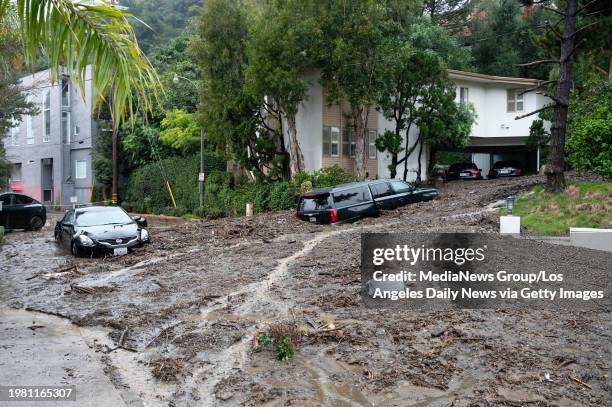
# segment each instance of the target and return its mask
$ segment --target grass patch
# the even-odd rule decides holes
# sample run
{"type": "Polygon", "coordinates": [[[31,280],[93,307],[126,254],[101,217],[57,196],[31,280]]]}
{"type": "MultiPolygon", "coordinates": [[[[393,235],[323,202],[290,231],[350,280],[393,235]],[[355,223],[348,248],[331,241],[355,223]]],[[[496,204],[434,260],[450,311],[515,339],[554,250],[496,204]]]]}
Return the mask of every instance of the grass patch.
{"type": "MultiPolygon", "coordinates": [[[[553,194],[545,192],[543,186],[536,186],[533,190],[518,197],[515,203],[513,214],[521,217],[521,224],[531,233],[541,235],[567,235],[571,227],[612,228],[612,182],[570,182],[566,189],[563,193],[553,194]]],[[[503,209],[500,214],[505,214],[507,210],[503,209]]]]}

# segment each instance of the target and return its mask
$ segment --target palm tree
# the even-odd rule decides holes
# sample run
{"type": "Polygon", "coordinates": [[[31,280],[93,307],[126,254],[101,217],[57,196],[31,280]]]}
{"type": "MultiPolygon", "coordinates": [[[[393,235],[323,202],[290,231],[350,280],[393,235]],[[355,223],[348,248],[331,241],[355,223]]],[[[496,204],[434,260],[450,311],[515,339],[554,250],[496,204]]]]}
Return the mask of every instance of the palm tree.
{"type": "Polygon", "coordinates": [[[133,113],[136,105],[149,110],[161,87],[156,73],[145,56],[139,48],[132,28],[128,20],[130,14],[112,5],[108,0],[90,1],[55,0],[0,0],[0,21],[4,21],[20,33],[25,59],[30,67],[34,67],[40,51],[44,53],[50,66],[52,80],[57,80],[62,66],[76,83],[83,88],[87,64],[92,64],[92,78],[96,105],[105,102],[109,104],[113,124],[116,129],[125,118],[133,113]]]}

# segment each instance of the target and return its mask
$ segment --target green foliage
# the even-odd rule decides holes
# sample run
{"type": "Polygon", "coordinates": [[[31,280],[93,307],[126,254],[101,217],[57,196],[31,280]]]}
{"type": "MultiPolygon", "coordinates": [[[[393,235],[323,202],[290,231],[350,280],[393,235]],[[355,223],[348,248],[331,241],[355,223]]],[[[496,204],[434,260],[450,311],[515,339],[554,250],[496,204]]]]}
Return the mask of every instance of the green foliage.
{"type": "Polygon", "coordinates": [[[469,162],[471,161],[471,154],[469,153],[458,151],[441,151],[436,154],[436,160],[435,164],[442,165],[449,165],[454,163],[469,162]]]}
{"type": "Polygon", "coordinates": [[[519,64],[548,58],[545,43],[547,39],[544,35],[546,31],[544,24],[546,20],[552,20],[557,16],[538,6],[525,10],[517,0],[500,0],[480,3],[474,14],[469,30],[472,34],[464,38],[467,44],[471,46],[472,54],[477,72],[490,75],[532,77],[540,79],[547,79],[551,65],[542,65],[528,68],[513,66],[519,64]]]}
{"type": "MultiPolygon", "coordinates": [[[[198,176],[200,163],[199,155],[184,157],[173,157],[157,162],[151,163],[132,171],[126,182],[124,198],[124,206],[137,212],[158,213],[164,208],[172,206],[172,202],[162,174],[162,166],[169,182],[177,204],[185,212],[193,210],[199,206],[198,176]]],[[[205,173],[210,174],[216,171],[225,171],[225,162],[213,154],[205,153],[205,173]]]]}
{"type": "Polygon", "coordinates": [[[283,336],[280,341],[277,347],[276,351],[277,359],[281,361],[285,361],[290,359],[294,357],[295,352],[292,346],[288,337],[287,336],[283,336]]]}
{"type": "Polygon", "coordinates": [[[580,170],[589,170],[612,178],[612,109],[612,83],[607,81],[599,80],[587,84],[585,91],[579,94],[575,94],[571,97],[568,124],[568,137],[566,145],[568,155],[575,169],[580,170]]]}
{"type": "Polygon", "coordinates": [[[258,337],[257,338],[257,343],[255,348],[254,349],[255,352],[260,352],[273,343],[273,339],[269,334],[265,333],[260,333],[258,337]]]}
{"type": "Polygon", "coordinates": [[[3,226],[0,226],[0,243],[2,243],[4,239],[4,236],[5,230],[3,226]]]}
{"type": "Polygon", "coordinates": [[[162,130],[159,134],[159,140],[172,148],[186,154],[196,152],[200,147],[200,127],[198,124],[194,113],[188,113],[182,110],[175,109],[167,112],[164,118],[161,122],[161,126],[162,130]]]}
{"type": "Polygon", "coordinates": [[[197,15],[201,1],[197,0],[120,0],[119,4],[128,7],[130,11],[138,20],[133,19],[134,31],[142,50],[148,55],[153,54],[157,46],[168,42],[174,38],[178,37],[189,24],[191,18],[197,15]]]}
{"type": "Polygon", "coordinates": [[[521,195],[516,201],[512,213],[521,217],[521,223],[531,233],[538,235],[560,235],[567,234],[570,227],[612,228],[612,182],[576,182],[569,185],[563,193],[556,194],[547,192],[540,186],[535,187],[531,192],[521,195]]]}
{"type": "Polygon", "coordinates": [[[252,4],[237,0],[211,0],[206,2],[198,22],[199,40],[192,42],[192,48],[201,71],[201,99],[200,120],[205,129],[207,138],[218,152],[234,160],[253,173],[259,180],[271,180],[283,178],[288,175],[288,155],[285,149],[282,134],[280,130],[280,113],[264,100],[256,98],[249,92],[245,82],[245,70],[249,63],[246,46],[249,26],[256,12],[252,4]]]}
{"type": "Polygon", "coordinates": [[[336,165],[330,167],[326,167],[313,172],[302,172],[296,175],[294,179],[294,183],[296,186],[300,186],[306,183],[310,183],[311,188],[323,188],[350,182],[355,181],[355,176],[336,165]]]}

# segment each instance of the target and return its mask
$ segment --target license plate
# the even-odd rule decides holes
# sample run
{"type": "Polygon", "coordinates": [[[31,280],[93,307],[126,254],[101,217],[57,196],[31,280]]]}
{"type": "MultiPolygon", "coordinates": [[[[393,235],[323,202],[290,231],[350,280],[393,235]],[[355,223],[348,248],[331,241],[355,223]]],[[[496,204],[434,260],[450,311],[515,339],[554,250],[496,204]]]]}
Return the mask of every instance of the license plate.
{"type": "Polygon", "coordinates": [[[309,221],[313,223],[316,223],[316,219],[317,221],[316,217],[309,217],[309,221]]]}
{"type": "Polygon", "coordinates": [[[500,170],[499,172],[502,174],[509,174],[510,172],[510,170],[500,170]]]}
{"type": "Polygon", "coordinates": [[[470,176],[470,173],[468,172],[464,172],[459,175],[463,176],[470,176]]]}
{"type": "Polygon", "coordinates": [[[116,256],[120,256],[128,254],[128,250],[127,247],[123,247],[125,248],[116,248],[113,250],[113,254],[116,256]]]}

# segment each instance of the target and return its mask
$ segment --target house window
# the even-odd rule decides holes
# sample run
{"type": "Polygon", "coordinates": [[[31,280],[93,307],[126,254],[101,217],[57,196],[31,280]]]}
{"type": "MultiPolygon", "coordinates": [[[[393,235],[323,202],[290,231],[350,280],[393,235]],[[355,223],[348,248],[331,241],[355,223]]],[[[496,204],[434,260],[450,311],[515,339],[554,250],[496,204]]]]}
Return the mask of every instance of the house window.
{"type": "Polygon", "coordinates": [[[465,104],[469,102],[469,88],[465,87],[460,87],[460,104],[465,104]]]}
{"type": "Polygon", "coordinates": [[[70,107],[70,82],[68,77],[63,75],[61,84],[62,88],[62,107],[70,107]]]}
{"type": "Polygon", "coordinates": [[[377,134],[376,130],[369,130],[368,133],[367,144],[368,158],[371,159],[376,159],[376,142],[377,134]]]}
{"type": "Polygon", "coordinates": [[[356,137],[355,133],[352,129],[348,128],[343,128],[343,156],[348,157],[355,158],[356,142],[356,137]]]}
{"type": "Polygon", "coordinates": [[[524,101],[522,91],[521,89],[507,89],[507,112],[522,112],[524,107],[524,101]]]}
{"type": "Polygon", "coordinates": [[[330,155],[333,157],[338,157],[339,155],[339,129],[335,127],[331,127],[331,151],[330,155]]]}
{"type": "Polygon", "coordinates": [[[323,126],[323,155],[328,156],[334,157],[338,157],[339,153],[339,129],[335,127],[323,126]]]}
{"type": "Polygon", "coordinates": [[[49,142],[51,130],[51,122],[50,99],[50,90],[48,90],[44,93],[43,100],[43,142],[49,142]]]}
{"type": "Polygon", "coordinates": [[[80,134],[80,127],[79,125],[75,125],[74,130],[74,132],[75,140],[79,141],[78,138],[78,137],[80,134]]]}
{"type": "Polygon", "coordinates": [[[13,122],[13,127],[11,127],[10,134],[10,145],[14,146],[18,146],[18,140],[19,128],[19,123],[17,122],[13,122]]]}
{"type": "Polygon", "coordinates": [[[32,120],[32,116],[26,116],[26,144],[30,145],[34,144],[35,140],[35,136],[33,131],[32,120]]]}
{"type": "Polygon", "coordinates": [[[70,132],[71,127],[70,122],[70,112],[62,112],[62,118],[61,122],[62,130],[62,138],[64,143],[69,145],[71,141],[70,132]]]}
{"type": "Polygon", "coordinates": [[[78,179],[86,179],[87,175],[87,162],[83,160],[77,160],[75,166],[75,178],[78,179]]]}

